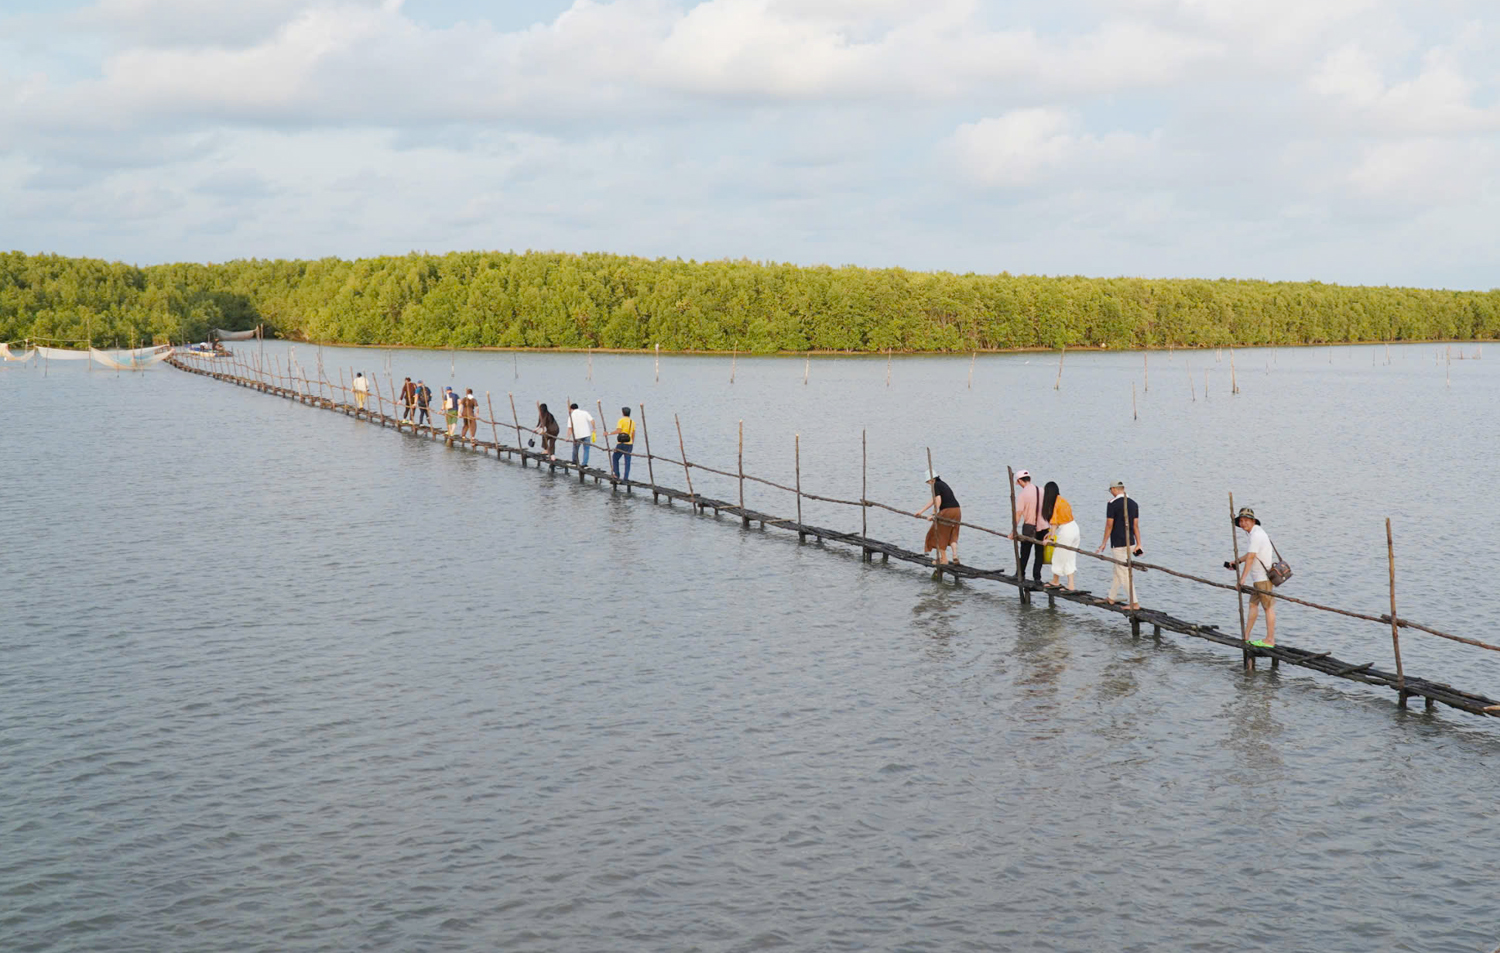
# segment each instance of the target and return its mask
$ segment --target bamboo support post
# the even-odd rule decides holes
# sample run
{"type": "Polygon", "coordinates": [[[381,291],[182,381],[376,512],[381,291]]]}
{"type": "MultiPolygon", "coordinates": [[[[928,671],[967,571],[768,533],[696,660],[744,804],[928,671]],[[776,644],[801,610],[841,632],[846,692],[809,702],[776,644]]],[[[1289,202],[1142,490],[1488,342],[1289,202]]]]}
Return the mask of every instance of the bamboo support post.
{"type": "Polygon", "coordinates": [[[969,370],[967,388],[972,391],[973,374],[976,360],[977,360],[977,351],[971,353],[971,362],[969,370]]]}
{"type": "MultiPolygon", "coordinates": [[[[867,523],[868,515],[867,482],[867,431],[862,430],[862,450],[861,493],[860,497],[861,513],[862,561],[869,561],[871,552],[868,546],[868,527],[867,523]]],[[[931,472],[930,455],[929,449],[929,472],[931,472]]]]}
{"type": "Polygon", "coordinates": [[[1056,379],[1054,385],[1054,390],[1060,390],[1060,382],[1062,374],[1066,349],[1064,345],[1060,352],[1056,379]]]}
{"type": "Polygon", "coordinates": [[[600,431],[603,436],[602,443],[602,450],[605,456],[605,461],[609,466],[611,474],[611,483],[612,491],[618,484],[618,477],[609,444],[609,430],[602,407],[602,399],[596,399],[596,406],[599,412],[599,423],[600,431]]]}
{"type": "Polygon", "coordinates": [[[655,381],[659,384],[660,374],[660,347],[659,343],[655,343],[655,381]]]}
{"type": "Polygon", "coordinates": [[[679,446],[691,503],[696,508],[698,505],[695,492],[692,484],[690,470],[690,465],[687,460],[680,421],[678,415],[674,414],[674,420],[679,437],[679,446]]]}
{"type": "Polygon", "coordinates": [[[805,356],[804,380],[803,383],[805,387],[807,385],[810,372],[810,354],[805,356]]]}
{"type": "Polygon", "coordinates": [[[1144,376],[1143,393],[1149,393],[1149,351],[1143,351],[1143,372],[1144,376]]]}
{"type": "Polygon", "coordinates": [[[1195,384],[1191,372],[1190,366],[1185,363],[1185,367],[1187,368],[1187,375],[1189,379],[1190,387],[1190,393],[1192,402],[1196,402],[1196,393],[1195,384]]]}
{"type": "Polygon", "coordinates": [[[1136,399],[1136,388],[1134,382],[1132,382],[1132,406],[1133,420],[1138,420],[1138,413],[1136,399]]]}
{"type": "Polygon", "coordinates": [[[1398,706],[1406,708],[1407,695],[1399,641],[1399,624],[1396,606],[1393,539],[1391,521],[1387,517],[1386,528],[1388,551],[1388,559],[1391,629],[1398,684],[1398,706]]]}
{"type": "Polygon", "coordinates": [[[1234,357],[1234,352],[1231,347],[1230,352],[1231,376],[1231,394],[1236,395],[1240,392],[1237,384],[1237,378],[1234,357]]]}
{"type": "Polygon", "coordinates": [[[1015,534],[1018,521],[1018,514],[1015,490],[1015,477],[1013,468],[1008,466],[1007,470],[1010,502],[1010,521],[1011,531],[1010,535],[1013,546],[1013,551],[1016,567],[1016,577],[1019,589],[1020,601],[1024,604],[1029,604],[1030,600],[1029,590],[1024,587],[1024,571],[1021,563],[1020,544],[1015,534]]]}
{"type": "Polygon", "coordinates": [[[806,534],[800,529],[803,525],[802,510],[802,498],[800,476],[800,434],[795,434],[794,439],[794,461],[795,475],[797,523],[799,528],[799,542],[806,542],[806,534]]]}
{"type": "Polygon", "coordinates": [[[739,504],[743,526],[749,527],[751,521],[745,511],[745,505],[744,484],[745,476],[743,462],[743,420],[740,420],[738,426],[738,454],[737,461],[739,478],[738,483],[739,504]]]}
{"type": "Polygon", "coordinates": [[[592,350],[591,347],[588,351],[587,372],[586,376],[588,381],[592,382],[592,350]]]}
{"type": "Polygon", "coordinates": [[[1239,615],[1241,640],[1243,644],[1242,651],[1242,661],[1245,671],[1253,671],[1255,667],[1255,659],[1249,647],[1249,633],[1246,628],[1246,620],[1243,589],[1240,583],[1241,573],[1239,562],[1240,554],[1238,547],[1237,525],[1235,521],[1236,511],[1232,492],[1229,492],[1229,503],[1231,518],[1231,531],[1235,571],[1235,586],[1239,615]]]}
{"type": "Polygon", "coordinates": [[[737,346],[733,349],[730,384],[733,385],[735,381],[737,369],[737,346]]]}
{"type": "Polygon", "coordinates": [[[525,450],[521,446],[522,439],[518,416],[515,405],[513,393],[508,393],[516,433],[517,445],[522,467],[525,468],[527,463],[527,458],[525,450]]]}
{"type": "Polygon", "coordinates": [[[1209,378],[1209,371],[1205,368],[1204,375],[1204,379],[1205,401],[1209,400],[1210,393],[1208,384],[1209,378]]]}
{"type": "Polygon", "coordinates": [[[501,444],[498,438],[498,428],[494,413],[492,400],[490,392],[486,391],[486,398],[490,419],[492,426],[492,435],[495,445],[495,451],[497,462],[501,457],[501,444]]]}
{"type": "MultiPolygon", "coordinates": [[[[940,541],[940,535],[937,531],[938,521],[941,511],[941,502],[934,486],[929,486],[931,498],[932,516],[930,520],[930,528],[935,542],[940,541]]],[[[938,547],[935,551],[934,561],[935,567],[935,578],[940,578],[943,567],[943,558],[946,552],[946,547],[938,547]]],[[[926,447],[929,478],[935,479],[937,475],[933,465],[930,447],[926,447]]],[[[866,509],[862,503],[862,511],[866,509]]]]}
{"type": "Polygon", "coordinates": [[[891,378],[891,371],[892,349],[888,347],[887,352],[887,370],[885,383],[887,388],[890,388],[891,378]]]}
{"type": "Polygon", "coordinates": [[[654,469],[652,463],[653,458],[651,452],[649,442],[649,431],[647,425],[644,403],[640,403],[639,407],[641,414],[641,429],[646,451],[646,460],[648,468],[648,478],[652,487],[654,504],[660,500],[654,478],[654,469]]]}

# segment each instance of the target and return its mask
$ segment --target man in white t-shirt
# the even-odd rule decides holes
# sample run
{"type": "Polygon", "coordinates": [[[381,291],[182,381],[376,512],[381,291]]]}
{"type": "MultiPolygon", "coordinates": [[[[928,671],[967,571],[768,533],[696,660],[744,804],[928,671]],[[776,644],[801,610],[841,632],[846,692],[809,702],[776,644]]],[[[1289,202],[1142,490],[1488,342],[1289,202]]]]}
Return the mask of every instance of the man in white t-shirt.
{"type": "Polygon", "coordinates": [[[585,410],[580,409],[574,402],[569,409],[570,438],[573,442],[572,463],[580,464],[580,446],[582,459],[581,465],[587,468],[592,441],[593,417],[585,410]]]}
{"type": "MultiPolygon", "coordinates": [[[[1250,607],[1243,638],[1255,647],[1275,647],[1275,600],[1271,594],[1273,588],[1268,575],[1268,569],[1275,560],[1274,546],[1250,507],[1242,507],[1235,518],[1235,524],[1242,532],[1242,554],[1237,562],[1244,564],[1239,569],[1239,584],[1250,591],[1250,607]],[[1251,633],[1262,605],[1266,612],[1266,636],[1264,640],[1251,640],[1251,633]]],[[[1227,568],[1235,569],[1235,563],[1226,563],[1227,568]]]]}

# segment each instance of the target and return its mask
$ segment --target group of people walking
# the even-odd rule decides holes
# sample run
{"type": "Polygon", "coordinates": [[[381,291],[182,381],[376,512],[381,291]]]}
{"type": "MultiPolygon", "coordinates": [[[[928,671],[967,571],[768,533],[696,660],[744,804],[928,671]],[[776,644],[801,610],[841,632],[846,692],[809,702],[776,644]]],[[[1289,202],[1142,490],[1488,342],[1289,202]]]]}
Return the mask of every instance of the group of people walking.
{"type": "MultiPolygon", "coordinates": [[[[1056,481],[1038,487],[1028,470],[1016,472],[1015,521],[1007,538],[1019,541],[1018,575],[1024,578],[1030,563],[1032,580],[1046,588],[1076,591],[1075,578],[1081,533],[1070,502],[1062,496],[1056,481]],[[1042,566],[1050,559],[1051,579],[1042,584],[1042,566]]],[[[1239,585],[1251,593],[1244,638],[1257,648],[1275,646],[1275,601],[1268,572],[1277,558],[1273,545],[1251,508],[1242,508],[1235,518],[1236,526],[1245,534],[1246,544],[1237,561],[1225,561],[1225,568],[1237,571],[1239,585]],[[1261,608],[1267,618],[1265,639],[1250,640],[1261,608]]],[[[1128,496],[1124,482],[1117,480],[1110,484],[1102,538],[1094,553],[1101,554],[1108,548],[1113,570],[1106,602],[1113,606],[1122,593],[1130,610],[1139,610],[1139,587],[1131,567],[1132,559],[1143,555],[1139,503],[1128,496]]],[[[932,510],[934,515],[925,540],[924,553],[936,551],[936,564],[959,563],[957,546],[963,513],[953,489],[937,474],[929,469],[924,473],[932,499],[914,515],[920,517],[932,510]]]]}
{"type": "MultiPolygon", "coordinates": [[[[602,433],[607,450],[609,437],[616,437],[613,449],[609,450],[611,475],[618,479],[629,481],[634,450],[635,425],[629,406],[621,407],[621,415],[614,429],[602,433]]],[[[568,408],[568,425],[566,437],[572,444],[572,464],[587,468],[595,436],[594,431],[595,423],[594,416],[574,402],[568,408]]],[[[542,449],[548,460],[556,460],[556,442],[562,432],[560,424],[545,403],[540,403],[538,420],[534,430],[542,439],[542,449]]]]}
{"type": "MultiPolygon", "coordinates": [[[[452,386],[445,386],[440,397],[440,406],[445,418],[447,436],[470,440],[477,438],[478,401],[470,387],[461,397],[452,386]]],[[[432,390],[420,379],[414,381],[407,376],[398,394],[398,401],[402,409],[402,420],[416,425],[431,426],[430,408],[433,398],[432,390]]],[[[357,410],[365,410],[369,392],[369,379],[360,372],[356,372],[351,389],[357,410]]]]}

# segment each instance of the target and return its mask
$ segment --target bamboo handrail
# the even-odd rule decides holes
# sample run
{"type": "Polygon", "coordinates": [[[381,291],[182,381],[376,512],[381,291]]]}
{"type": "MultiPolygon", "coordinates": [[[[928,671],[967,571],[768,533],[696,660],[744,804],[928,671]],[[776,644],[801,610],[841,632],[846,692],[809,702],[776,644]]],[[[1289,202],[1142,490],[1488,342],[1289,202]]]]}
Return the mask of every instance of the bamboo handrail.
{"type": "MultiPolygon", "coordinates": [[[[1374,614],[1344,609],[1285,594],[1274,590],[1267,592],[1234,584],[1223,583],[1154,563],[1130,560],[1121,560],[1080,547],[1068,546],[1053,540],[1050,545],[1106,563],[1131,566],[1135,569],[1153,571],[1201,585],[1227,591],[1259,593],[1278,600],[1353,619],[1389,626],[1393,620],[1390,614],[1374,614]]],[[[747,473],[742,478],[807,499],[839,506],[871,507],[927,523],[927,518],[915,516],[912,512],[872,500],[857,501],[819,495],[747,473]]],[[[258,382],[302,399],[322,400],[297,388],[295,383],[311,384],[305,375],[296,377],[289,366],[283,375],[278,364],[276,368],[245,368],[255,375],[258,382]],[[291,387],[270,383],[271,380],[284,381],[291,387]]],[[[1398,628],[1407,628],[1450,641],[1500,653],[1500,646],[1443,631],[1409,619],[1397,617],[1395,623],[1398,628]]],[[[633,449],[626,454],[634,459],[646,459],[649,469],[652,461],[657,460],[683,467],[686,474],[694,468],[731,479],[740,479],[740,473],[722,470],[700,463],[633,449]]],[[[1002,538],[1035,543],[1046,543],[1045,537],[1028,537],[1018,533],[1014,535],[965,520],[951,520],[939,517],[944,523],[1002,538]]],[[[526,451],[521,445],[520,435],[531,430],[515,423],[493,420],[485,421],[476,414],[476,420],[491,423],[493,432],[498,426],[515,431],[517,436],[516,450],[525,458],[526,451]]],[[[179,352],[173,358],[197,364],[207,373],[221,377],[228,375],[207,368],[208,355],[179,352]]],[[[378,380],[372,377],[379,416],[391,418],[383,412],[385,400],[378,387],[378,380]]],[[[352,399],[354,391],[344,385],[342,376],[337,392],[352,399]]],[[[354,403],[336,404],[336,408],[355,413],[354,403]]],[[[502,448],[497,434],[495,445],[497,451],[502,448]]],[[[429,429],[435,432],[442,429],[430,424],[429,429]]],[[[326,386],[335,389],[330,379],[326,386]]],[[[697,499],[691,488],[688,494],[697,499]]]]}

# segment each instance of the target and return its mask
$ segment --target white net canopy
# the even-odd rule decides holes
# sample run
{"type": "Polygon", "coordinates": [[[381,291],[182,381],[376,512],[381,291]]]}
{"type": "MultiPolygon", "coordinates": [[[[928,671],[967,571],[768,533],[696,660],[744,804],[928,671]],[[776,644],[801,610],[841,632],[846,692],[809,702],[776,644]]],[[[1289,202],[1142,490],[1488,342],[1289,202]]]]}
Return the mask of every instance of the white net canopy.
{"type": "Polygon", "coordinates": [[[67,360],[88,360],[91,352],[84,350],[71,350],[39,346],[34,349],[39,356],[50,361],[67,360]]]}
{"type": "Polygon", "coordinates": [[[0,343],[0,359],[7,361],[14,361],[23,362],[31,358],[35,354],[35,349],[28,349],[22,352],[18,353],[12,351],[8,344],[0,343]]]}
{"type": "Polygon", "coordinates": [[[167,359],[173,352],[171,347],[144,348],[110,353],[91,348],[89,353],[93,360],[105,368],[119,370],[145,370],[167,359]]]}
{"type": "Polygon", "coordinates": [[[218,340],[225,341],[252,340],[256,338],[259,333],[259,328],[246,331],[230,331],[219,329],[213,329],[213,334],[218,340]]]}

